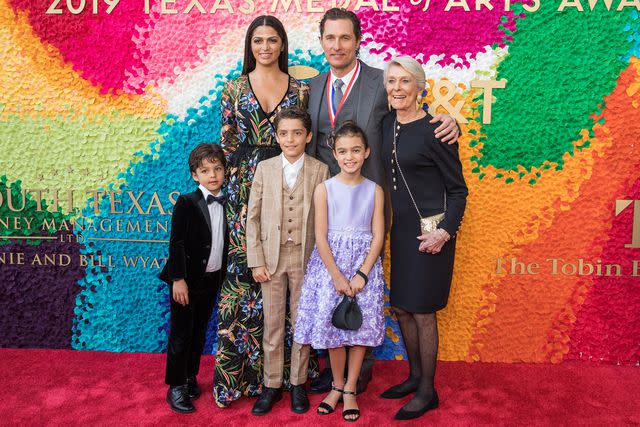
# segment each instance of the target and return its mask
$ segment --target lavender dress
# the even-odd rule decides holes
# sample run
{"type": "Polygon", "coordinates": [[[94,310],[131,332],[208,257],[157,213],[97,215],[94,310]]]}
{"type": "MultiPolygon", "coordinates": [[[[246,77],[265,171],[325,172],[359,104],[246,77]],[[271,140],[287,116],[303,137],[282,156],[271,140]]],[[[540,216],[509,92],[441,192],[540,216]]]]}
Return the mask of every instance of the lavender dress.
{"type": "MultiPolygon", "coordinates": [[[[384,300],[384,278],[380,258],[378,258],[368,276],[369,280],[363,291],[355,297],[363,314],[363,324],[359,330],[351,331],[335,328],[331,321],[333,310],[342,298],[335,290],[332,279],[319,254],[316,246],[308,263],[300,299],[295,327],[294,340],[301,344],[311,344],[312,348],[323,349],[357,345],[373,347],[382,344],[385,331],[383,310],[384,300]]],[[[328,241],[337,266],[347,279],[351,279],[362,265],[369,251],[372,238],[371,227],[374,208],[376,183],[367,179],[355,186],[343,184],[334,177],[324,182],[327,194],[328,216],[328,241]]]]}

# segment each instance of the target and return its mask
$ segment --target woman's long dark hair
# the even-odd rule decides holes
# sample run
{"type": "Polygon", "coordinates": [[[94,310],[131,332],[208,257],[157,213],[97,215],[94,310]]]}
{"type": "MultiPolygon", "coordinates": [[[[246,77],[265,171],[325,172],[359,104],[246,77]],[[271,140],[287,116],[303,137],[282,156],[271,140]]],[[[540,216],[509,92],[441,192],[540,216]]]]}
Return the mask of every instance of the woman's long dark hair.
{"type": "Polygon", "coordinates": [[[243,76],[256,69],[256,60],[251,50],[251,39],[256,28],[262,26],[268,26],[274,28],[281,39],[283,44],[283,48],[279,55],[278,64],[281,71],[288,74],[288,38],[282,22],[275,17],[270,15],[263,15],[254,19],[254,20],[248,27],[245,38],[244,59],[242,73],[243,76]]]}

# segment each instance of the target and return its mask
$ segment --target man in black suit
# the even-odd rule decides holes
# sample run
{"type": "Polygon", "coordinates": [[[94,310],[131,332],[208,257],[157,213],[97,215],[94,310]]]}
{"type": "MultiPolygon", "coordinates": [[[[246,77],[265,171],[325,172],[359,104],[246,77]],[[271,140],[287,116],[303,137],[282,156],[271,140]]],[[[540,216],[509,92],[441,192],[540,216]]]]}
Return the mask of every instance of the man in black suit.
{"type": "Polygon", "coordinates": [[[165,382],[169,385],[166,399],[173,411],[187,413],[195,411],[192,401],[202,394],[196,380],[205,339],[206,330],[224,274],[227,250],[226,225],[223,206],[224,200],[221,190],[224,181],[226,161],[221,148],[214,144],[199,144],[189,155],[189,166],[193,178],[199,185],[197,191],[179,196],[174,206],[168,260],[160,276],[170,287],[170,331],[167,349],[167,358],[165,382]]]}
{"type": "MultiPolygon", "coordinates": [[[[384,171],[381,158],[382,138],[382,120],[389,111],[388,101],[383,79],[383,71],[369,66],[357,58],[362,36],[361,24],[354,12],[339,8],[333,8],[326,11],[320,23],[320,41],[326,58],[330,66],[330,71],[316,76],[309,82],[310,90],[308,111],[312,118],[312,141],[307,147],[307,153],[326,163],[329,167],[332,176],[338,173],[339,169],[331,148],[327,142],[332,130],[347,120],[353,120],[365,131],[370,149],[370,155],[362,169],[362,174],[385,188],[384,171]]],[[[435,130],[435,136],[443,142],[451,144],[457,141],[460,131],[455,119],[448,115],[438,114],[433,118],[432,123],[441,122],[435,130]]],[[[364,358],[356,393],[364,392],[371,378],[374,359],[370,348],[364,358]]],[[[331,390],[331,369],[325,369],[317,380],[312,382],[311,391],[315,393],[323,393],[331,390]]],[[[390,218],[390,204],[385,202],[385,216],[390,218]]]]}

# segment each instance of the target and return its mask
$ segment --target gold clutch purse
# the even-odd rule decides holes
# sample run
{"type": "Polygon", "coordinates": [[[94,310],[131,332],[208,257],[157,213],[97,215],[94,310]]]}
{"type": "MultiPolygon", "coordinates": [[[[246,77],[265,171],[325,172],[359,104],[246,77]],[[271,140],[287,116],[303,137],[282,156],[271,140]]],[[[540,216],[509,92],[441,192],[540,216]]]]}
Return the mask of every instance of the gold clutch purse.
{"type": "Polygon", "coordinates": [[[436,230],[438,225],[444,218],[444,212],[439,214],[433,215],[428,217],[420,218],[420,226],[422,234],[427,234],[431,232],[436,230]]]}
{"type": "MultiPolygon", "coordinates": [[[[395,165],[400,173],[402,179],[409,195],[418,215],[421,232],[424,235],[436,230],[439,224],[445,218],[445,212],[441,213],[427,217],[422,217],[420,211],[410,190],[408,184],[400,167],[397,156],[397,133],[398,127],[396,122],[394,122],[393,156],[394,154],[395,165]]],[[[444,195],[445,205],[445,210],[446,212],[446,191],[444,195]]]]}

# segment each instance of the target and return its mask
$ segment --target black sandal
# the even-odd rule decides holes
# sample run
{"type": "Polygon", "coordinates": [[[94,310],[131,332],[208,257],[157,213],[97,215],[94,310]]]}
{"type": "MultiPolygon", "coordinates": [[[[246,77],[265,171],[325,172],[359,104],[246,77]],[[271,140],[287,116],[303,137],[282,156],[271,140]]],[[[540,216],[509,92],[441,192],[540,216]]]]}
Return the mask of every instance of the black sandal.
{"type": "MultiPolygon", "coordinates": [[[[343,410],[342,415],[344,420],[348,422],[354,422],[358,420],[360,416],[360,410],[358,409],[345,409],[347,410],[343,410]],[[354,418],[346,418],[349,416],[353,416],[351,415],[356,415],[356,417],[354,418]]],[[[342,391],[343,395],[351,395],[356,396],[356,392],[353,392],[344,390],[342,391]]]]}
{"type": "MultiPolygon", "coordinates": [[[[334,412],[335,411],[335,407],[333,407],[327,403],[323,401],[324,402],[321,402],[317,408],[317,414],[322,415],[328,415],[334,412]],[[321,412],[320,409],[323,409],[327,412],[321,412]]],[[[341,395],[338,400],[337,402],[339,402],[342,398],[342,394],[344,393],[343,389],[336,388],[332,382],[332,390],[335,391],[339,392],[341,395]]]]}

